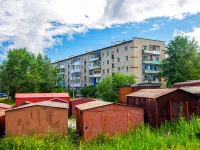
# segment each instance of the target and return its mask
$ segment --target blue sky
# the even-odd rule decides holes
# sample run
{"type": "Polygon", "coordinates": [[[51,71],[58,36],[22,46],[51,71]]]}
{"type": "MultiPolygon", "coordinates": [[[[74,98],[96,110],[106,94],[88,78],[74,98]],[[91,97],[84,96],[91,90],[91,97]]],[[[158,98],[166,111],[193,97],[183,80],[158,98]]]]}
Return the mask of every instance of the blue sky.
{"type": "Polygon", "coordinates": [[[189,1],[191,0],[170,0],[166,1],[160,0],[109,0],[74,0],[70,2],[65,0],[45,0],[41,1],[37,0],[17,0],[9,0],[11,1],[0,0],[0,64],[4,58],[5,60],[8,50],[8,49],[25,47],[30,51],[36,54],[40,53],[48,55],[53,62],[64,59],[71,55],[76,55],[83,54],[85,50],[91,49],[95,50],[106,47],[111,45],[111,42],[127,40],[131,40],[133,37],[137,37],[165,41],[167,43],[176,35],[188,36],[190,39],[195,38],[200,44],[200,0],[189,1]]]}

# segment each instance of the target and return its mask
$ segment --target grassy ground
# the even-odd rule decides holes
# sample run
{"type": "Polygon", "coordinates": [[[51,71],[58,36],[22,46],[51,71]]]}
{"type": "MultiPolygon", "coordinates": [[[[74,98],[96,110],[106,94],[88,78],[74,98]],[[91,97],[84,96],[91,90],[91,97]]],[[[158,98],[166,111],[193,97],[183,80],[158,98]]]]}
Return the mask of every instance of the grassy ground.
{"type": "Polygon", "coordinates": [[[15,105],[15,101],[12,99],[0,98],[0,103],[3,103],[13,106],[15,105]]]}
{"type": "Polygon", "coordinates": [[[69,132],[68,136],[64,135],[55,134],[39,135],[38,134],[26,136],[9,136],[0,140],[0,149],[8,150],[13,149],[24,149],[28,150],[30,149],[47,150],[45,149],[52,150],[57,149],[61,150],[70,149],[77,150],[75,149],[90,150],[130,150],[155,150],[159,149],[166,150],[170,149],[171,150],[193,150],[200,149],[200,120],[193,118],[190,122],[186,122],[183,117],[179,121],[171,123],[167,123],[159,128],[153,130],[149,125],[144,125],[137,129],[133,130],[127,132],[122,135],[115,135],[113,138],[106,134],[99,136],[95,139],[92,140],[88,143],[84,143],[81,139],[77,137],[77,135],[73,129],[69,128],[69,132]]]}

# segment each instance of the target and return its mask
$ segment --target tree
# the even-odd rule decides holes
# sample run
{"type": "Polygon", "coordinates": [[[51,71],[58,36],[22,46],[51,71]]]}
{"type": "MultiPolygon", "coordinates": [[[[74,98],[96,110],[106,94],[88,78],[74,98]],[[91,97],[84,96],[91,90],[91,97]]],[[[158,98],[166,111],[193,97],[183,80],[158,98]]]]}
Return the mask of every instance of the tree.
{"type": "Polygon", "coordinates": [[[164,78],[167,82],[167,86],[170,87],[175,83],[178,82],[184,82],[188,80],[191,80],[200,79],[200,59],[198,43],[194,40],[190,40],[186,37],[179,36],[175,37],[173,41],[172,42],[171,40],[167,46],[167,52],[166,50],[167,59],[163,60],[159,68],[160,68],[160,73],[159,75],[164,78]]]}
{"type": "Polygon", "coordinates": [[[105,100],[105,101],[116,102],[118,98],[118,87],[121,86],[129,85],[134,84],[136,83],[134,75],[128,75],[130,76],[123,74],[115,73],[111,76],[108,76],[100,81],[97,85],[97,91],[96,93],[98,98],[105,100]]]}
{"type": "Polygon", "coordinates": [[[9,91],[10,94],[13,98],[16,92],[50,92],[55,84],[55,78],[57,78],[55,75],[55,70],[52,66],[50,62],[50,59],[46,56],[43,57],[40,53],[37,57],[32,53],[27,51],[27,49],[24,48],[20,49],[15,49],[9,50],[6,61],[5,59],[0,67],[0,84],[3,92],[4,91],[9,91]]]}
{"type": "Polygon", "coordinates": [[[83,87],[80,91],[81,95],[84,97],[90,97],[95,98],[96,96],[96,87],[94,86],[86,86],[88,87],[83,87]]]}

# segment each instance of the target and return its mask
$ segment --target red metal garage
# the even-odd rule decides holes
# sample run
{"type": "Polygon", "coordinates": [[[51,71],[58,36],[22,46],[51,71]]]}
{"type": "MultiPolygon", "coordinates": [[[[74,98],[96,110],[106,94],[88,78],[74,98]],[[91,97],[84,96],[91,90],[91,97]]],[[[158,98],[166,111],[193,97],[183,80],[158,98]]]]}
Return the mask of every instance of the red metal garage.
{"type": "Polygon", "coordinates": [[[109,133],[107,134],[112,135],[115,133],[121,133],[127,131],[127,130],[132,128],[141,124],[143,124],[144,120],[143,116],[144,116],[143,112],[143,108],[136,108],[123,105],[115,104],[110,102],[100,101],[91,101],[93,102],[83,103],[85,104],[76,105],[77,109],[76,127],[78,132],[84,138],[84,142],[90,140],[90,138],[94,137],[101,133],[109,133]]]}
{"type": "Polygon", "coordinates": [[[4,136],[5,132],[5,111],[0,111],[0,137],[4,136]]]}
{"type": "Polygon", "coordinates": [[[33,103],[38,102],[49,100],[51,99],[58,98],[64,100],[68,102],[70,101],[70,97],[68,93],[16,93],[15,96],[15,103],[18,105],[26,101],[35,102],[33,103]]]}
{"type": "Polygon", "coordinates": [[[70,111],[70,115],[73,116],[77,117],[76,116],[76,111],[77,113],[75,105],[82,104],[88,102],[95,101],[89,98],[77,98],[79,99],[71,100],[69,104],[70,106],[69,107],[70,111]]]}
{"type": "Polygon", "coordinates": [[[61,103],[49,101],[42,101],[44,102],[40,102],[28,104],[8,110],[5,113],[5,123],[6,135],[11,134],[15,134],[19,135],[22,134],[43,133],[47,133],[49,129],[58,132],[63,133],[67,133],[68,127],[68,103],[61,103]]]}
{"type": "Polygon", "coordinates": [[[198,114],[198,96],[185,91],[180,89],[144,89],[128,95],[127,96],[127,104],[131,106],[134,106],[144,108],[144,116],[145,122],[149,122],[151,126],[155,127],[160,125],[166,121],[164,120],[174,120],[178,119],[179,116],[182,108],[182,112],[186,119],[189,119],[189,116],[193,114],[198,114]]]}
{"type": "Polygon", "coordinates": [[[159,84],[135,84],[137,85],[123,86],[118,87],[118,103],[127,104],[127,97],[126,97],[127,95],[140,90],[143,89],[156,89],[160,88],[161,85],[159,84]]]}
{"type": "Polygon", "coordinates": [[[200,86],[200,80],[189,80],[191,81],[181,82],[176,83],[172,86],[175,88],[178,88],[188,86],[200,86]]]}

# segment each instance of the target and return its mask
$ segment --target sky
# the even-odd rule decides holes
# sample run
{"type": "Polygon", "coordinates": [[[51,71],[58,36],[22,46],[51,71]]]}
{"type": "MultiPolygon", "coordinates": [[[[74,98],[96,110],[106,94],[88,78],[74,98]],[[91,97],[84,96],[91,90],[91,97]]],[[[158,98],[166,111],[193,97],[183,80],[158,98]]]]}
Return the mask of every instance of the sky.
{"type": "Polygon", "coordinates": [[[186,36],[191,39],[194,39],[200,43],[200,0],[128,0],[48,0],[0,0],[0,63],[7,58],[7,53],[9,49],[20,48],[27,48],[27,50],[35,54],[41,53],[49,56],[52,62],[65,59],[69,56],[82,54],[87,50],[96,50],[110,46],[112,42],[130,40],[134,37],[165,41],[167,45],[174,36],[179,35],[186,36]]]}

